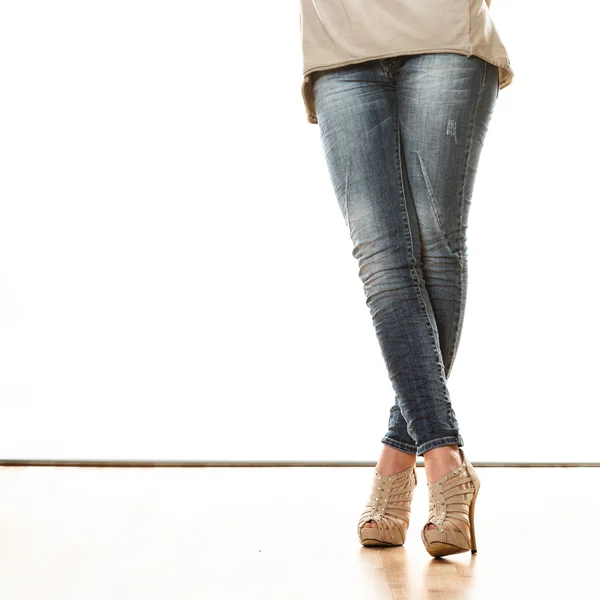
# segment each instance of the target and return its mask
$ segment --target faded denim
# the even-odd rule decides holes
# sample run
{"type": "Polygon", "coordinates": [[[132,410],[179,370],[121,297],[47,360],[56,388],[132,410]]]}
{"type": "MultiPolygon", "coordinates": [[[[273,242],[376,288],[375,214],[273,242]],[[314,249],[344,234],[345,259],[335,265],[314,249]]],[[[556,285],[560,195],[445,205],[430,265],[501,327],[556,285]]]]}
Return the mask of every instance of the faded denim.
{"type": "Polygon", "coordinates": [[[467,222],[481,150],[499,90],[498,67],[478,57],[452,53],[431,53],[377,59],[314,73],[313,89],[322,145],[335,194],[351,237],[366,300],[395,396],[383,443],[400,450],[422,456],[427,451],[445,445],[464,445],[447,386],[461,336],[467,291],[467,222]]]}

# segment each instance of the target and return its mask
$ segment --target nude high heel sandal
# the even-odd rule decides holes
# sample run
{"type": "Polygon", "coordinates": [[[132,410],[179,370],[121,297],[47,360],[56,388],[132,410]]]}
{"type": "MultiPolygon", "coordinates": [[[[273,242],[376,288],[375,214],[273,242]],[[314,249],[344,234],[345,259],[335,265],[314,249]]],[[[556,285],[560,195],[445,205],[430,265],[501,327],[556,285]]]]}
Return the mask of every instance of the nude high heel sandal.
{"type": "Polygon", "coordinates": [[[426,549],[431,556],[437,557],[469,551],[477,553],[474,519],[474,511],[476,499],[480,488],[480,480],[470,462],[465,456],[463,450],[458,448],[463,461],[461,466],[447,473],[436,483],[428,483],[429,499],[429,519],[422,529],[421,536],[426,549]],[[428,524],[434,524],[438,529],[427,530],[428,524]]]}
{"type": "Polygon", "coordinates": [[[399,546],[404,544],[410,517],[410,505],[417,482],[416,475],[416,466],[412,466],[398,473],[388,476],[383,476],[375,469],[371,493],[367,504],[363,510],[358,525],[358,536],[362,545],[369,546],[399,546]],[[371,520],[377,521],[377,527],[364,527],[365,523],[371,520]]]}

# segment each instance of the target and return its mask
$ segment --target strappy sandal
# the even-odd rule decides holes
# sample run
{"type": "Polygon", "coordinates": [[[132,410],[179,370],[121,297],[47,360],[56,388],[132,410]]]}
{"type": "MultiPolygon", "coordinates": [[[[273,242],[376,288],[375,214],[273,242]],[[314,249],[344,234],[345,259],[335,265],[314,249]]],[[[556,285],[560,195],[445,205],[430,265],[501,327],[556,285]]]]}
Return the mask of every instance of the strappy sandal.
{"type": "Polygon", "coordinates": [[[410,505],[417,482],[416,473],[416,464],[396,474],[389,476],[383,476],[375,468],[371,494],[358,522],[358,537],[362,545],[369,546],[400,546],[404,544],[410,517],[410,505]],[[363,527],[370,519],[377,522],[378,527],[363,527]]]}
{"type": "Polygon", "coordinates": [[[480,480],[471,463],[465,456],[463,450],[459,448],[460,454],[463,460],[461,466],[447,473],[438,481],[434,483],[427,482],[429,495],[429,519],[420,532],[424,546],[431,556],[437,557],[469,551],[476,554],[477,550],[474,522],[474,513],[475,503],[480,487],[480,480]],[[431,524],[435,525],[437,529],[426,529],[431,524]]]}

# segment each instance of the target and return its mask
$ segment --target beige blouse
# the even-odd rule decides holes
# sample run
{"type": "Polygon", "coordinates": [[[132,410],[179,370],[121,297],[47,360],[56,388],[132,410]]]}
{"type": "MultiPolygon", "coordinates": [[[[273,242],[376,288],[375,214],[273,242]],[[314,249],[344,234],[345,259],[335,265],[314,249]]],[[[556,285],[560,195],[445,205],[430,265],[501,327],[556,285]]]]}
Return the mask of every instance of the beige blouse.
{"type": "Polygon", "coordinates": [[[512,83],[513,74],[508,55],[490,15],[490,0],[300,0],[300,25],[303,61],[303,79],[301,90],[309,123],[318,123],[314,105],[311,74],[316,71],[358,63],[370,60],[410,54],[452,52],[468,56],[475,55],[499,67],[499,90],[512,83]]]}

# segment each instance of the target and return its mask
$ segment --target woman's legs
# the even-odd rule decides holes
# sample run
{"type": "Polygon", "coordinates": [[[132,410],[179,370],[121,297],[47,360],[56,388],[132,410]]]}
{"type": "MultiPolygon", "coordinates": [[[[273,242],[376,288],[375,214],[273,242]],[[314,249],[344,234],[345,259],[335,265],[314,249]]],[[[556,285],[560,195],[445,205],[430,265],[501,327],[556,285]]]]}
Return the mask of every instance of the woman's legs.
{"type": "Polygon", "coordinates": [[[417,454],[424,456],[428,478],[436,480],[438,470],[457,467],[458,449],[463,443],[445,383],[453,364],[463,322],[467,280],[466,237],[467,219],[478,160],[498,89],[497,68],[475,56],[445,53],[393,57],[330,70],[317,75],[313,87],[323,145],[333,186],[351,236],[366,297],[386,367],[396,395],[383,441],[385,448],[378,466],[386,470],[413,463],[417,454]]]}

